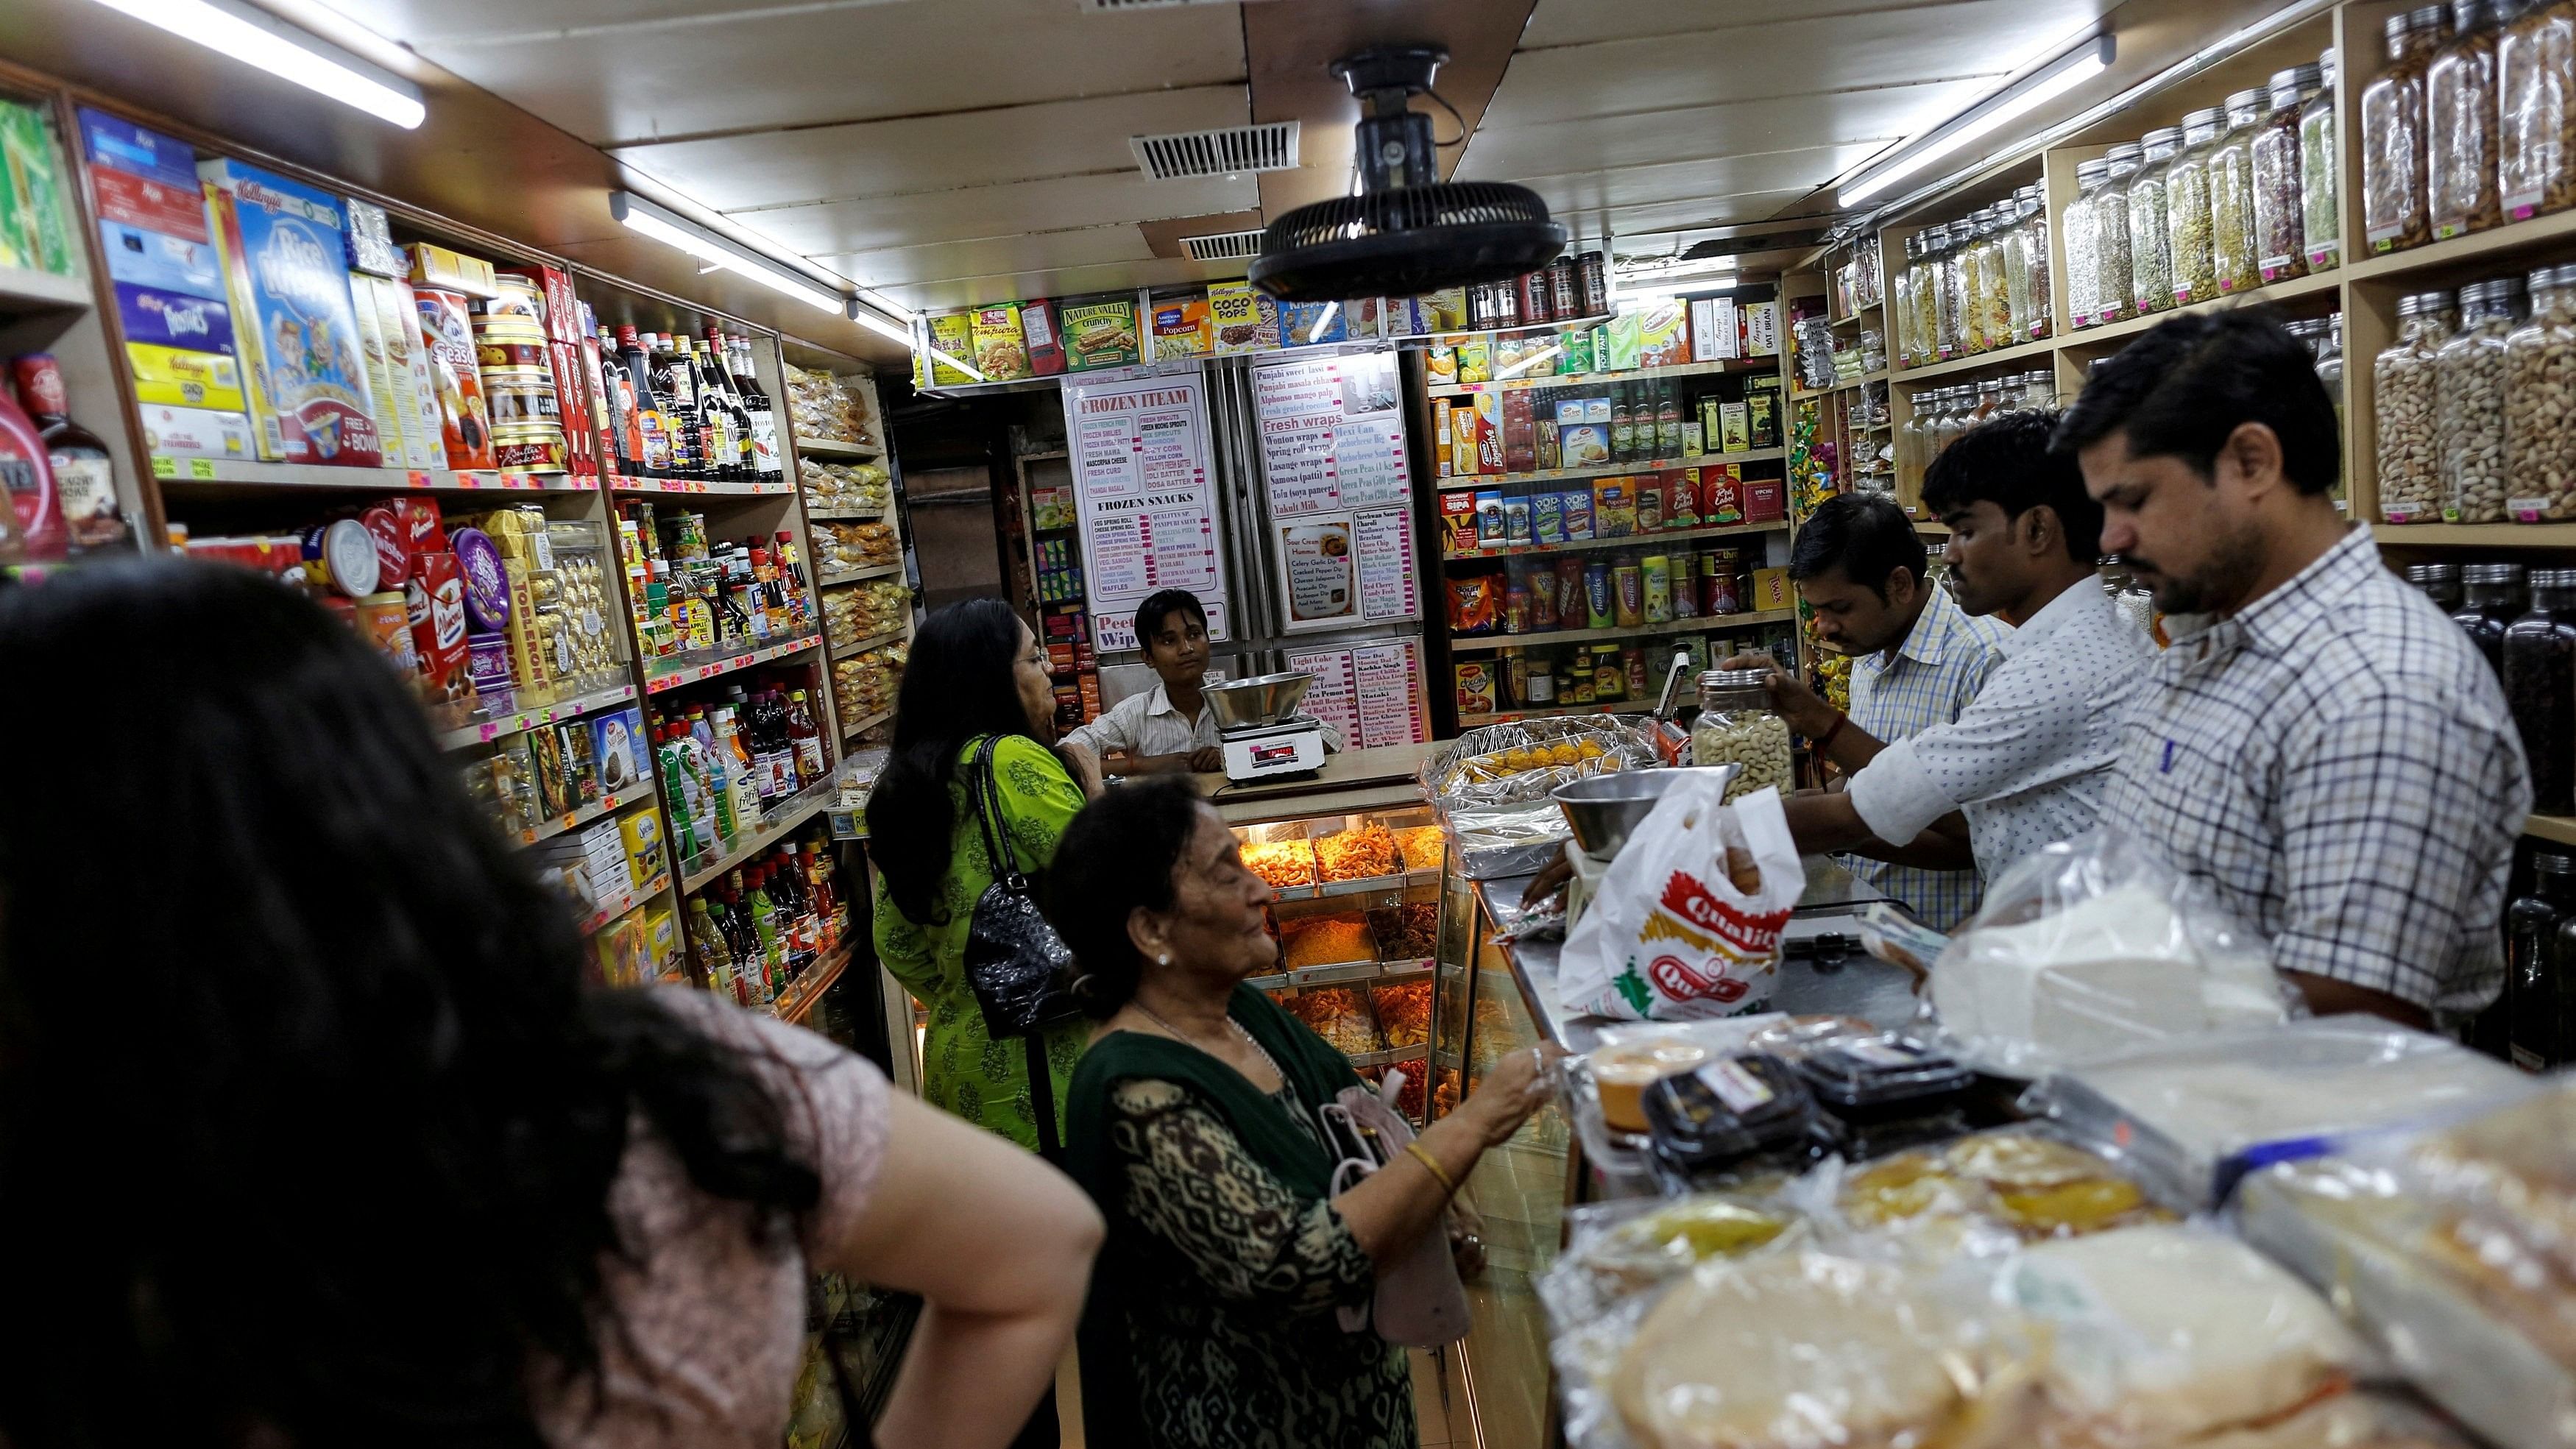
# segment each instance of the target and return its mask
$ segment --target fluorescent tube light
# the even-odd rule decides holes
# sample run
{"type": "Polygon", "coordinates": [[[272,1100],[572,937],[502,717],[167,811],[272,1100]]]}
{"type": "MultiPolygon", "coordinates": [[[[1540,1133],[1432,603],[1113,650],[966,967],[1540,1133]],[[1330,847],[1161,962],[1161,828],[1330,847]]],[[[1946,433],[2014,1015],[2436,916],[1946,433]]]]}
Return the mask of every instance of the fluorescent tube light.
{"type": "Polygon", "coordinates": [[[609,199],[612,216],[633,230],[827,312],[847,316],[848,300],[760,253],[718,235],[629,191],[611,192],[609,199]]]}
{"type": "Polygon", "coordinates": [[[928,349],[932,358],[968,375],[972,379],[978,382],[989,381],[988,377],[974,366],[936,347],[932,347],[928,349]]]}
{"type": "Polygon", "coordinates": [[[912,314],[906,311],[899,314],[900,321],[889,319],[881,310],[854,299],[847,308],[848,318],[880,334],[903,344],[909,349],[915,340],[911,330],[912,314]]]}
{"type": "Polygon", "coordinates": [[[1337,314],[1339,306],[1338,300],[1326,303],[1307,333],[1306,342],[1312,344],[1330,324],[1337,314]]]}
{"type": "Polygon", "coordinates": [[[112,9],[407,129],[418,127],[425,118],[425,104],[418,86],[345,50],[238,0],[99,0],[112,9]]]}
{"type": "Polygon", "coordinates": [[[1923,137],[1901,147],[1891,158],[1857,175],[1836,189],[1841,206],[1853,206],[1918,172],[1962,146],[1987,135],[2106,71],[2115,54],[2114,38],[2107,33],[2065,55],[1923,137]]]}

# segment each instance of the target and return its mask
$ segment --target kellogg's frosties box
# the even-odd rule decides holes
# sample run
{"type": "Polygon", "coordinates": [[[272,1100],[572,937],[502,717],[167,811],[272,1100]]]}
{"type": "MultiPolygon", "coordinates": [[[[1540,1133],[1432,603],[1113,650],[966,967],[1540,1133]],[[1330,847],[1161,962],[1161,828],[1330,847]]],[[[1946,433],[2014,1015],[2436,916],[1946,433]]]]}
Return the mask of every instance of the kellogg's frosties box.
{"type": "Polygon", "coordinates": [[[329,194],[232,159],[200,162],[232,301],[233,323],[260,454],[268,460],[364,467],[384,465],[378,429],[371,415],[361,339],[349,287],[341,207],[329,194]]]}

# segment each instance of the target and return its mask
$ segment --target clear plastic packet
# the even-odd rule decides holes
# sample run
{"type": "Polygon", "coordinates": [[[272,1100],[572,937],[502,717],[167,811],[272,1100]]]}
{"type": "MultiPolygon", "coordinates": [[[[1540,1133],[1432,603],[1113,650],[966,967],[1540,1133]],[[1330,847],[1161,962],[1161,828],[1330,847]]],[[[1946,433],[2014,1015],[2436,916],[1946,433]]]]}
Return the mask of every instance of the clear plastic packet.
{"type": "Polygon", "coordinates": [[[1426,759],[1418,773],[1425,797],[1445,813],[1463,808],[1534,801],[1548,803],[1548,793],[1561,785],[1605,771],[1650,768],[1659,763],[1649,735],[1612,715],[1576,715],[1483,726],[1466,731],[1426,759]]]}
{"type": "Polygon", "coordinates": [[[2032,1243],[2175,1220],[2180,1215],[2120,1152],[2078,1142],[2044,1121],[1971,1133],[1949,1142],[1908,1149],[1869,1162],[1824,1164],[1797,1185],[1791,1196],[1838,1235],[1880,1233],[1921,1239],[1931,1251],[1980,1255],[2032,1243]]]}
{"type": "Polygon", "coordinates": [[[1806,1216],[1780,1198],[1760,1193],[1697,1193],[1674,1199],[1630,1198],[1569,1208],[1566,1215],[1567,1245],[1535,1285],[1553,1323],[1566,1326],[1591,1322],[1631,1295],[1659,1290],[1710,1260],[1737,1260],[1806,1243],[1813,1234],[1806,1216]]]}
{"type": "Polygon", "coordinates": [[[1713,774],[1682,779],[1668,788],[1630,834],[1562,949],[1558,985],[1560,1002],[1570,1010],[1618,1019],[1693,1020],[1765,1011],[1778,979],[1782,932],[1805,889],[1805,872],[1777,791],[1764,789],[1722,804],[1723,778],[1713,774]]]}
{"type": "Polygon", "coordinates": [[[1642,1104],[1648,1127],[1650,1167],[1667,1192],[1677,1195],[1698,1189],[1761,1181],[1806,1167],[1833,1151],[1834,1131],[1796,1071],[1779,1057],[1749,1052],[1715,1057],[1690,1069],[1665,1075],[1644,1089],[1642,1104]]]}
{"type": "Polygon", "coordinates": [[[2248,1176],[2235,1197],[2236,1228],[2247,1241],[2325,1294],[2423,1393],[2487,1440],[2521,1449],[2576,1445],[2576,1377],[2568,1334],[2576,1314],[2563,1282],[2544,1274],[2525,1276],[2510,1250],[2490,1259],[2463,1250],[2462,1217],[2389,1165],[2323,1158],[2278,1165],[2248,1176]]]}
{"type": "Polygon", "coordinates": [[[2295,999],[2270,968],[2264,947],[2215,904],[2204,887],[2177,874],[2154,853],[2116,829],[2106,827],[2043,848],[2015,865],[1988,890],[1983,907],[1940,954],[1928,997],[1947,1035],[1974,1066],[1997,1075],[2025,1078],[2171,1038],[2287,1020],[2295,999]]]}
{"type": "Polygon", "coordinates": [[[1873,957],[1907,969],[1919,979],[1928,977],[1935,963],[1950,943],[1951,937],[1922,924],[1888,901],[1871,902],[1858,916],[1858,929],[1865,950],[1873,957]]]}
{"type": "Polygon", "coordinates": [[[1534,873],[1559,857],[1572,836],[1561,810],[1554,801],[1543,796],[1537,800],[1505,803],[1443,805],[1440,812],[1454,847],[1450,858],[1453,868],[1470,880],[1489,880],[1534,873]]]}
{"type": "Polygon", "coordinates": [[[2276,1162],[2340,1152],[2375,1139],[2398,1139],[2506,1105],[2539,1090],[2536,1081],[2447,1039],[2360,1016],[2301,1019],[2279,1027],[2215,1033],[2153,1047],[2049,1076],[2026,1094],[2024,1106],[2057,1122],[2082,1142],[2121,1145],[2148,1180],[2172,1201],[2214,1208],[2245,1172],[2276,1162]]]}

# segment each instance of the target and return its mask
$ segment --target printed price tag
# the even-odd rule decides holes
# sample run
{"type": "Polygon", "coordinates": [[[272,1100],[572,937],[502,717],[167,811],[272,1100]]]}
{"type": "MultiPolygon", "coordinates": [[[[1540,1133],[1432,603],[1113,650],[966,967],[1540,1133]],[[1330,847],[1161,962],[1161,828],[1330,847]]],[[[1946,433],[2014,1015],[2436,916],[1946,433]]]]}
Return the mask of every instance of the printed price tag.
{"type": "Polygon", "coordinates": [[[213,459],[193,458],[189,460],[189,474],[192,479],[211,481],[217,477],[217,470],[213,459]]]}
{"type": "Polygon", "coordinates": [[[156,478],[171,478],[177,476],[178,468],[177,460],[165,455],[153,454],[150,460],[151,471],[156,478]]]}

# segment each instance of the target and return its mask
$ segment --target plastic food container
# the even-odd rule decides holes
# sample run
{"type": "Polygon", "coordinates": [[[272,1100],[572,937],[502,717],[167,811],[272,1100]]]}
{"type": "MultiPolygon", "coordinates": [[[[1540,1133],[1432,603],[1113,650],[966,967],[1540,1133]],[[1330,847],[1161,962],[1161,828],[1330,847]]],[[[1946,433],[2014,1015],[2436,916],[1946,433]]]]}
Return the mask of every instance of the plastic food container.
{"type": "Polygon", "coordinates": [[[1830,1138],[1812,1096],[1794,1069],[1778,1057],[1752,1053],[1717,1058],[1687,1073],[1661,1079],[1645,1092],[1644,1105],[1656,1173],[1676,1191],[1703,1181],[1769,1171],[1794,1171],[1826,1154],[1830,1138]]]}
{"type": "Polygon", "coordinates": [[[1793,1066],[1825,1112],[1843,1128],[1842,1154],[1862,1161],[1899,1150],[1957,1136],[1969,1129],[1967,1110],[1978,1079],[1973,1071],[1923,1043],[1898,1034],[1880,1034],[1862,1038],[1825,1041],[1796,1060],[1793,1066]]]}

